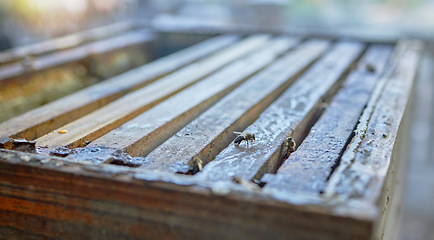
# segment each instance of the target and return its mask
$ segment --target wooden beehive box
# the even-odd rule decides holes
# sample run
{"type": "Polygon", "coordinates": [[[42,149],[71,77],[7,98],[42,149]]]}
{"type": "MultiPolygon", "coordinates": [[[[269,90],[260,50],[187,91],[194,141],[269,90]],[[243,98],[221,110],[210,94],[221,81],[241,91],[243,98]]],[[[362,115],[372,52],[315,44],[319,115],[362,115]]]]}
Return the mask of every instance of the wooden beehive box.
{"type": "Polygon", "coordinates": [[[131,22],[123,22],[112,25],[93,29],[63,37],[31,45],[16,48],[0,53],[0,102],[1,122],[83,88],[149,62],[153,54],[149,51],[153,34],[139,25],[131,22]]]}
{"type": "Polygon", "coordinates": [[[388,43],[262,34],[244,36],[222,34],[72,94],[0,124],[1,146],[6,149],[0,151],[0,236],[49,239],[53,238],[72,239],[153,239],[157,238],[232,239],[392,239],[395,233],[399,202],[401,163],[399,151],[403,151],[406,106],[409,102],[422,45],[419,41],[411,40],[388,43]],[[238,146],[231,142],[238,136],[232,132],[255,133],[255,142],[242,141],[238,146]]]}

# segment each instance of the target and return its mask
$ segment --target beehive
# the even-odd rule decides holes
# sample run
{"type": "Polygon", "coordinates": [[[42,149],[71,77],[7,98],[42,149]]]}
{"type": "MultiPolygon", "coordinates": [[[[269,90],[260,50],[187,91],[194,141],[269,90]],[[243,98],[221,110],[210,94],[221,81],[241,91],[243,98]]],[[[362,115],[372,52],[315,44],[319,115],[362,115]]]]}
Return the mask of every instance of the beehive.
{"type": "Polygon", "coordinates": [[[395,179],[401,175],[399,152],[405,139],[400,137],[405,128],[405,110],[409,101],[422,46],[418,40],[403,40],[396,43],[380,43],[349,40],[301,37],[284,35],[254,34],[249,36],[221,35],[167,56],[38,108],[0,124],[0,134],[3,138],[3,146],[12,150],[2,150],[0,156],[2,216],[0,220],[1,229],[8,234],[44,238],[134,238],[289,239],[386,239],[394,235],[400,185],[395,179]],[[232,143],[237,136],[234,132],[256,134],[255,142],[242,141],[238,146],[232,143]],[[21,150],[31,151],[35,143],[35,153],[23,153],[12,149],[19,146],[21,150]],[[296,144],[295,152],[290,146],[292,138],[296,144]],[[14,141],[22,137],[28,141],[14,141]]]}

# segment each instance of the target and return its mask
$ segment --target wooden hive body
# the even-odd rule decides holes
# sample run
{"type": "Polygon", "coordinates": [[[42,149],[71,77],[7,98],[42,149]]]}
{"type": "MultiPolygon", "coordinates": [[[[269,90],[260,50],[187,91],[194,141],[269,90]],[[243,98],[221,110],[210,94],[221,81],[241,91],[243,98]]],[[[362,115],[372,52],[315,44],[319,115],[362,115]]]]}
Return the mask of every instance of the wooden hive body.
{"type": "Polygon", "coordinates": [[[256,34],[245,36],[223,34],[154,61],[13,118],[0,124],[1,146],[6,149],[0,151],[0,231],[5,236],[48,239],[52,238],[73,239],[85,238],[128,239],[157,238],[264,239],[389,239],[394,236],[400,185],[396,180],[402,173],[400,151],[405,142],[406,107],[411,98],[412,88],[421,51],[421,42],[407,40],[394,43],[382,43],[282,35],[256,34]],[[238,146],[231,142],[238,136],[232,132],[255,133],[256,141],[244,141],[238,146]],[[292,149],[289,137],[295,141],[297,149],[292,149]]]}

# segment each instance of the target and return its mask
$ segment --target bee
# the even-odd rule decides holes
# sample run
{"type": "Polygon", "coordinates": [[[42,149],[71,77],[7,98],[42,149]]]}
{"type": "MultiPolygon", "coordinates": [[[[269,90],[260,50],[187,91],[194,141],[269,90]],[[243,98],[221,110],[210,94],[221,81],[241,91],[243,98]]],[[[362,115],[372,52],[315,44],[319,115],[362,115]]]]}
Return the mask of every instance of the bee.
{"type": "Polygon", "coordinates": [[[200,158],[196,157],[193,157],[188,163],[190,171],[188,171],[192,174],[196,174],[196,173],[201,171],[203,167],[203,162],[200,158]]]}
{"type": "Polygon", "coordinates": [[[285,156],[285,158],[288,158],[290,154],[291,153],[295,151],[296,149],[296,143],[292,137],[287,137],[289,138],[286,138],[285,142],[284,147],[288,148],[287,149],[285,156]]]}
{"type": "Polygon", "coordinates": [[[366,62],[364,62],[359,65],[361,70],[363,70],[369,73],[376,73],[376,69],[375,65],[371,64],[373,63],[366,62]]]}
{"type": "Polygon", "coordinates": [[[249,145],[248,143],[253,141],[256,140],[255,135],[256,134],[245,133],[239,132],[235,132],[234,133],[239,135],[235,138],[234,143],[237,147],[241,142],[242,144],[242,141],[246,141],[247,146],[249,145]]]}
{"type": "Polygon", "coordinates": [[[366,63],[366,71],[370,73],[375,73],[376,71],[376,69],[374,65],[370,63],[366,63]]]}

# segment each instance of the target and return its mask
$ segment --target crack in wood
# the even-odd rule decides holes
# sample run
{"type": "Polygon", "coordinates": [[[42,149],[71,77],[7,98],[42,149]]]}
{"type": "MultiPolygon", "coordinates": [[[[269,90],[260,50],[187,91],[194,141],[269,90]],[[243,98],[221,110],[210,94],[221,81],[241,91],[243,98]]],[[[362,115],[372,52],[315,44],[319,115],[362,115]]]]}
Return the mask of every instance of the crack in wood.
{"type": "MultiPolygon", "coordinates": [[[[243,131],[257,133],[259,139],[263,139],[263,142],[258,141],[251,147],[247,149],[243,148],[237,148],[231,145],[222,151],[215,159],[205,166],[203,171],[196,176],[203,181],[228,181],[233,175],[247,180],[260,179],[264,173],[273,171],[276,168],[278,160],[284,155],[283,144],[289,133],[294,129],[293,136],[300,136],[301,132],[305,131],[306,124],[298,124],[306,119],[310,119],[314,112],[312,109],[317,109],[326,95],[330,94],[329,90],[334,88],[342,74],[350,67],[352,62],[357,59],[363,49],[362,44],[356,43],[338,43],[321,59],[317,62],[305,73],[277,100],[251,125],[243,131]],[[304,102],[305,107],[301,112],[296,110],[299,102],[304,102]]],[[[296,137],[296,142],[300,140],[296,137]]]]}
{"type": "Polygon", "coordinates": [[[375,204],[381,191],[381,187],[386,177],[386,172],[390,163],[397,131],[399,127],[401,119],[405,109],[419,57],[420,42],[415,41],[407,41],[400,44],[388,70],[382,78],[370,100],[367,107],[363,113],[355,134],[356,134],[342,157],[341,163],[331,177],[325,191],[325,197],[330,198],[348,199],[353,198],[364,198],[375,204]]]}

